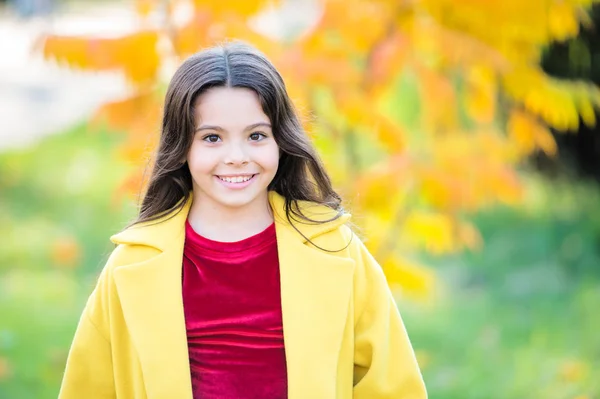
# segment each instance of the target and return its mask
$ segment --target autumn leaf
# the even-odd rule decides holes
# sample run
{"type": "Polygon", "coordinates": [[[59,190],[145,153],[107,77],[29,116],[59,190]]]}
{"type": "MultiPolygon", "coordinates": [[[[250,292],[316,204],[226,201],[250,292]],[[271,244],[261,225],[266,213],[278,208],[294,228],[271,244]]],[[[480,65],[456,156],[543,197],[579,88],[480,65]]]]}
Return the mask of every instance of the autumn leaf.
{"type": "Polygon", "coordinates": [[[239,0],[217,1],[195,0],[193,2],[196,9],[202,10],[203,9],[208,10],[218,19],[228,15],[229,14],[236,16],[248,17],[255,14],[267,5],[277,6],[280,1],[272,0],[267,1],[263,0],[239,0]]]}
{"type": "Polygon", "coordinates": [[[105,71],[114,70],[120,70],[135,84],[152,82],[157,77],[160,61],[157,47],[158,35],[157,31],[147,30],[112,38],[51,35],[46,37],[43,47],[43,53],[46,59],[53,59],[60,63],[76,68],[105,71]]]}
{"type": "Polygon", "coordinates": [[[52,244],[51,252],[51,256],[53,263],[60,267],[67,268],[71,268],[75,267],[81,258],[81,249],[77,240],[71,236],[63,236],[56,238],[52,244]]]}
{"type": "Polygon", "coordinates": [[[556,154],[557,150],[556,143],[552,135],[547,128],[535,120],[534,118],[520,110],[513,110],[509,118],[507,127],[508,133],[517,149],[522,155],[529,155],[539,148],[548,155],[552,156],[556,154]]]}
{"type": "Polygon", "coordinates": [[[439,254],[451,252],[456,249],[456,243],[453,232],[454,224],[450,217],[441,213],[429,212],[414,210],[406,217],[404,224],[407,239],[411,241],[414,245],[425,248],[433,253],[439,254]]]}
{"type": "Polygon", "coordinates": [[[431,297],[435,289],[436,279],[432,270],[416,262],[405,259],[401,259],[397,257],[390,257],[383,263],[382,267],[390,286],[398,286],[406,296],[421,299],[425,299],[431,297]]]}
{"type": "Polygon", "coordinates": [[[467,87],[465,103],[467,112],[472,119],[481,124],[488,124],[494,121],[496,113],[496,97],[497,93],[495,75],[494,71],[487,67],[480,65],[474,65],[467,70],[466,77],[466,83],[467,87]]]}

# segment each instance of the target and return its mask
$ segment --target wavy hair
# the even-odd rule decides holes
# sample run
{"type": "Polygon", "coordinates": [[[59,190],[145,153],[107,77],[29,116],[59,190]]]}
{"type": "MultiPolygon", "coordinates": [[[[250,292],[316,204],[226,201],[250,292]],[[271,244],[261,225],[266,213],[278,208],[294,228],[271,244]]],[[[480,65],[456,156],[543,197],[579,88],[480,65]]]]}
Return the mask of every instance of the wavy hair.
{"type": "Polygon", "coordinates": [[[322,223],[336,219],[343,214],[340,197],[332,187],[331,181],[314,147],[303,129],[296,112],[287,93],[284,81],[272,63],[257,49],[243,42],[231,42],[198,52],[185,60],[175,73],[166,92],[159,145],[154,157],[154,163],[135,224],[153,221],[175,210],[183,208],[193,188],[191,175],[187,163],[182,161],[190,149],[195,130],[194,109],[195,100],[209,88],[220,87],[245,88],[253,90],[258,96],[263,110],[271,122],[275,140],[280,150],[279,169],[267,189],[276,191],[285,198],[285,210],[288,221],[292,217],[315,223],[322,223]],[[333,218],[325,221],[315,221],[302,214],[297,200],[309,201],[327,206],[338,212],[333,218]]]}

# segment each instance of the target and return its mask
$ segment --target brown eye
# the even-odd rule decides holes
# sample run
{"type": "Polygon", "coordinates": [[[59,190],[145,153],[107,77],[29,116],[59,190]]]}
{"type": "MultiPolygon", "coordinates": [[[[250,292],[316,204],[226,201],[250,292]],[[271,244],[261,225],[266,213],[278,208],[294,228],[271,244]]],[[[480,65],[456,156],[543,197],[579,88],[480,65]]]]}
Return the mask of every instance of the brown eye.
{"type": "Polygon", "coordinates": [[[218,135],[214,134],[211,134],[204,137],[203,140],[211,143],[215,143],[219,141],[220,137],[218,135]]]}
{"type": "Polygon", "coordinates": [[[250,139],[253,141],[259,141],[266,137],[266,135],[262,133],[258,132],[255,132],[250,135],[250,139]]]}

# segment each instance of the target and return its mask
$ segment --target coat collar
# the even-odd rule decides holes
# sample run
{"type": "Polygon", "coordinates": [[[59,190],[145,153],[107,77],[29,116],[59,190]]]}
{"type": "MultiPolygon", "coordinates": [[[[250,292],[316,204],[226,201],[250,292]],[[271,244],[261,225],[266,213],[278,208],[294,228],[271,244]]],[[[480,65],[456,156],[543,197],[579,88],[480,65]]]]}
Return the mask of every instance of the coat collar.
{"type": "MultiPolygon", "coordinates": [[[[191,196],[182,200],[184,203],[182,207],[169,213],[157,220],[132,226],[121,232],[112,236],[111,241],[116,244],[146,245],[163,251],[167,248],[185,232],[185,224],[192,202],[191,196]]],[[[322,234],[335,229],[349,220],[352,215],[344,213],[338,218],[329,222],[319,223],[312,223],[301,219],[297,220],[290,216],[291,223],[286,218],[284,197],[274,191],[269,191],[268,197],[274,217],[277,228],[295,231],[294,237],[304,243],[322,234]],[[302,234],[298,234],[297,228],[302,234]]],[[[296,201],[301,212],[312,220],[325,221],[335,218],[337,212],[326,206],[305,201],[296,201]]]]}
{"type": "MultiPolygon", "coordinates": [[[[281,300],[289,399],[335,397],[339,358],[351,304],[354,269],[354,260],[327,253],[306,244],[306,238],[313,239],[342,225],[350,216],[346,214],[334,221],[318,224],[295,222],[293,227],[285,218],[284,198],[270,191],[269,200],[274,212],[280,270],[281,300]],[[295,230],[294,226],[300,230],[305,238],[295,230]]],[[[158,222],[130,228],[112,237],[113,243],[155,248],[144,252],[143,260],[117,266],[114,271],[114,278],[127,329],[138,355],[148,399],[171,397],[192,399],[187,340],[182,294],[182,260],[185,237],[185,224],[191,201],[187,201],[180,212],[167,216],[158,222]]],[[[307,216],[319,220],[331,219],[336,213],[327,207],[300,202],[300,207],[307,216]]],[[[323,239],[318,244],[337,247],[340,243],[323,239]]]]}

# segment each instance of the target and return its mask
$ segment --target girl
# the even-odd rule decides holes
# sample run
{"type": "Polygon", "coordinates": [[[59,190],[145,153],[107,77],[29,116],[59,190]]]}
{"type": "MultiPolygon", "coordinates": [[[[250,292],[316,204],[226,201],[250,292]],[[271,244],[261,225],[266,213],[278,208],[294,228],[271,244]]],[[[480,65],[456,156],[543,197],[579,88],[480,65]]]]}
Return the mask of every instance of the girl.
{"type": "Polygon", "coordinates": [[[202,51],[185,61],[176,72],[166,94],[161,137],[155,163],[136,223],[110,239],[117,245],[104,268],[82,314],[67,361],[59,398],[147,398],[151,399],[206,398],[328,399],[337,398],[426,398],[425,388],[411,345],[381,268],[346,224],[350,216],[342,210],[341,201],[295,113],[280,75],[269,61],[255,49],[239,42],[202,51]]]}

